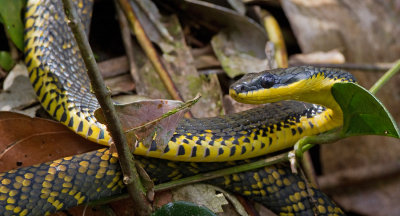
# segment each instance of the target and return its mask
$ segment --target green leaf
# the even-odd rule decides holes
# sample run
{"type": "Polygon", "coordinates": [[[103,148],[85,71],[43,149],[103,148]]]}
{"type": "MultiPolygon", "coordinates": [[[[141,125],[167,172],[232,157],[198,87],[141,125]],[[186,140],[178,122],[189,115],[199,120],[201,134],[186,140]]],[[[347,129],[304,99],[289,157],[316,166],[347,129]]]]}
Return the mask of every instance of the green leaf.
{"type": "Polygon", "coordinates": [[[0,15],[3,25],[4,23],[5,29],[13,42],[17,47],[18,49],[22,51],[23,49],[23,30],[24,26],[22,20],[21,11],[25,4],[25,0],[0,0],[0,15]]]}
{"type": "Polygon", "coordinates": [[[0,51],[0,68],[2,68],[7,71],[11,70],[15,64],[15,63],[11,56],[9,52],[5,51],[0,51]]]}
{"type": "Polygon", "coordinates": [[[389,136],[399,138],[399,130],[396,123],[390,114],[381,102],[367,90],[360,86],[354,83],[335,83],[332,88],[332,94],[342,109],[344,117],[344,122],[342,132],[345,137],[359,135],[378,135],[389,136]]]}
{"type": "Polygon", "coordinates": [[[185,216],[189,215],[196,216],[216,216],[212,211],[205,207],[196,205],[196,204],[188,202],[180,201],[176,201],[178,202],[172,202],[167,204],[163,206],[152,214],[152,216],[185,216]]]}

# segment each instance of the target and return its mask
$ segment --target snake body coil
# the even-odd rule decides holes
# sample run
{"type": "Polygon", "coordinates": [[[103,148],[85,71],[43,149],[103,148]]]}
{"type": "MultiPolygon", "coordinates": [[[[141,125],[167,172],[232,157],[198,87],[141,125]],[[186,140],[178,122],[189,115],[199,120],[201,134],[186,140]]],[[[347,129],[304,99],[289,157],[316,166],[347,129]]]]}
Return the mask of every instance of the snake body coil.
{"type": "MultiPolygon", "coordinates": [[[[308,67],[298,67],[247,75],[231,88],[231,95],[238,100],[255,103],[274,102],[278,100],[265,98],[265,94],[278,95],[284,99],[292,90],[302,86],[313,91],[300,91],[292,92],[295,98],[324,105],[330,108],[294,101],[267,104],[263,107],[232,115],[212,118],[182,120],[166,149],[161,151],[152,145],[147,147],[140,143],[134,154],[151,157],[137,157],[156,184],[246,162],[233,160],[252,158],[292,146],[296,140],[304,136],[318,134],[342,125],[342,112],[330,94],[330,87],[336,82],[355,81],[350,74],[338,70],[308,67]],[[320,91],[319,96],[311,95],[314,90],[320,91]],[[211,161],[215,163],[192,163],[200,161],[211,161]],[[188,162],[165,161],[161,159],[175,160],[188,162]],[[222,163],[216,161],[232,161],[222,163]]],[[[67,25],[60,0],[29,0],[26,11],[25,44],[26,62],[32,84],[42,105],[53,117],[79,134],[93,141],[106,145],[111,141],[105,127],[94,119],[93,112],[99,105],[91,93],[85,67],[75,41],[67,25]]],[[[0,215],[41,215],[120,193],[124,190],[117,158],[105,149],[70,157],[38,165],[19,169],[0,174],[0,215]]],[[[287,163],[227,176],[208,181],[259,202],[282,214],[310,215],[319,214],[343,214],[326,195],[311,187],[307,190],[306,183],[298,176],[291,173],[287,163]]],[[[76,1],[75,4],[88,29],[88,21],[91,15],[91,1],[76,1]]]]}

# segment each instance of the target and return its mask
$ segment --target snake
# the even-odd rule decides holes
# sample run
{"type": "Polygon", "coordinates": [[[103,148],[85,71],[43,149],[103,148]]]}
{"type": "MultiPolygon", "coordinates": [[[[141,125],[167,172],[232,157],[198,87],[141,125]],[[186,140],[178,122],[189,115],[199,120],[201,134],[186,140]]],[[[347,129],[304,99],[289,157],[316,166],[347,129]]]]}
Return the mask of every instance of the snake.
{"type": "MultiPolygon", "coordinates": [[[[134,151],[135,157],[156,184],[246,163],[263,158],[267,154],[290,148],[300,138],[319,134],[341,126],[343,122],[343,114],[331,92],[333,84],[339,82],[355,82],[355,78],[349,73],[338,69],[306,66],[285,68],[246,74],[229,88],[230,96],[240,102],[259,104],[267,104],[253,109],[229,115],[207,118],[182,119],[167,146],[161,150],[153,143],[148,145],[138,142],[134,151]]],[[[105,126],[97,121],[92,112],[100,106],[91,92],[85,66],[73,35],[68,27],[61,0],[28,0],[25,15],[25,60],[32,85],[42,106],[53,118],[62,123],[78,134],[97,143],[109,146],[112,140],[105,126]]],[[[79,155],[71,156],[49,162],[0,173],[0,215],[46,215],[88,202],[120,194],[126,191],[116,153],[112,153],[107,147],[79,155]]],[[[326,195],[298,175],[292,173],[288,163],[281,163],[253,170],[224,176],[206,182],[236,193],[262,204],[280,215],[344,215],[343,211],[326,195]]],[[[81,17],[83,26],[88,34],[93,1],[75,0],[74,5],[81,17]]]]}

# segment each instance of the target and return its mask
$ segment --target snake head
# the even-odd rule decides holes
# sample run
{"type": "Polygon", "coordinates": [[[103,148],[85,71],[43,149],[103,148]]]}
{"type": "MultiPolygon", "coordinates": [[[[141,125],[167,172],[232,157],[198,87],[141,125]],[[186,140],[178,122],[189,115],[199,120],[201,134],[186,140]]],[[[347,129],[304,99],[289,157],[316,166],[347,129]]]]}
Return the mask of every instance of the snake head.
{"type": "Polygon", "coordinates": [[[244,94],[252,91],[256,91],[260,89],[266,89],[274,87],[275,85],[279,83],[279,77],[274,74],[270,72],[272,71],[264,71],[266,72],[256,73],[249,73],[245,75],[239,80],[233,84],[231,85],[230,89],[234,91],[238,94],[240,93],[244,94]]]}
{"type": "Polygon", "coordinates": [[[258,73],[250,73],[245,75],[230,87],[230,93],[231,97],[240,102],[256,104],[274,102],[281,100],[287,100],[291,99],[320,104],[322,101],[316,101],[313,95],[317,92],[325,93],[327,97],[330,96],[330,89],[333,84],[337,82],[354,82],[354,77],[347,72],[338,69],[314,67],[310,66],[297,66],[299,67],[284,68],[269,70],[258,73]]]}
{"type": "Polygon", "coordinates": [[[297,82],[301,80],[305,80],[311,78],[315,74],[313,68],[308,66],[299,66],[301,67],[283,68],[263,71],[258,73],[249,73],[245,75],[240,79],[231,85],[230,89],[234,91],[238,94],[241,93],[243,94],[264,89],[277,88],[297,82]]]}

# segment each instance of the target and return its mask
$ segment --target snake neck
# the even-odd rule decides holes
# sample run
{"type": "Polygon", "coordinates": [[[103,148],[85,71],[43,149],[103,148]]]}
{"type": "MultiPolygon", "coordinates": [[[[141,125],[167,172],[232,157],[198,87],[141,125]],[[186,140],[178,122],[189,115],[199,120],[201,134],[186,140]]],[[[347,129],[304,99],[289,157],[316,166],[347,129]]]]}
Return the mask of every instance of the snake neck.
{"type": "Polygon", "coordinates": [[[292,100],[301,101],[309,103],[321,105],[325,107],[329,111],[331,120],[331,124],[337,127],[341,126],[343,123],[343,114],[342,110],[340,106],[336,101],[332,94],[332,86],[336,83],[340,82],[344,82],[344,80],[336,79],[332,78],[328,78],[322,74],[317,74],[316,76],[311,78],[307,80],[302,80],[279,89],[275,92],[273,97],[270,97],[268,102],[276,102],[282,100],[292,100]]]}

